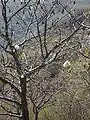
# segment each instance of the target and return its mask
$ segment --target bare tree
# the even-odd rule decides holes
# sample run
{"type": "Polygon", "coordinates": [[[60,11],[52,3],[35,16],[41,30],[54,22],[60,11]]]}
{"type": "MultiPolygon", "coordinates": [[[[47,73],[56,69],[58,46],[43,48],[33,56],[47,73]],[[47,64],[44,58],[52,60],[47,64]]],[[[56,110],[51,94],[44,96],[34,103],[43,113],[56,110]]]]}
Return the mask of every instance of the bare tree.
{"type": "MultiPolygon", "coordinates": [[[[46,69],[46,66],[52,63],[53,61],[60,60],[62,61],[63,58],[69,58],[70,54],[74,51],[79,48],[81,44],[80,43],[76,37],[76,33],[83,28],[87,28],[89,27],[84,24],[87,16],[85,16],[85,19],[81,22],[77,20],[73,14],[72,4],[73,2],[68,3],[70,2],[65,1],[65,2],[54,0],[56,1],[52,1],[46,0],[48,1],[32,0],[25,0],[20,2],[19,0],[15,1],[5,0],[1,0],[0,3],[0,16],[1,18],[0,23],[1,21],[0,28],[0,62],[0,79],[1,83],[0,88],[0,105],[4,112],[1,113],[1,115],[9,115],[9,116],[18,118],[24,120],[29,120],[28,100],[28,96],[29,92],[31,92],[29,97],[32,102],[36,102],[32,99],[33,90],[29,91],[34,87],[38,88],[39,87],[35,84],[30,84],[34,86],[30,86],[28,82],[34,81],[30,79],[37,73],[37,78],[39,74],[39,73],[42,69],[46,69]],[[76,28],[72,30],[72,34],[69,30],[69,27],[66,27],[65,24],[61,24],[64,19],[66,22],[71,19],[68,18],[73,18],[73,19],[77,24],[76,28]],[[28,84],[29,88],[28,90],[28,84]]],[[[45,92],[45,94],[36,104],[34,103],[35,107],[37,107],[37,103],[40,104],[36,110],[36,111],[40,109],[45,103],[49,101],[51,96],[58,90],[56,89],[50,95],[50,83],[49,81],[49,85],[45,85],[47,90],[47,86],[49,91],[45,92]],[[49,93],[49,98],[48,96],[49,93]]],[[[42,88],[42,90],[35,94],[34,95],[35,98],[38,94],[40,94],[44,93],[42,88]]],[[[42,82],[41,80],[40,85],[42,82]]]]}

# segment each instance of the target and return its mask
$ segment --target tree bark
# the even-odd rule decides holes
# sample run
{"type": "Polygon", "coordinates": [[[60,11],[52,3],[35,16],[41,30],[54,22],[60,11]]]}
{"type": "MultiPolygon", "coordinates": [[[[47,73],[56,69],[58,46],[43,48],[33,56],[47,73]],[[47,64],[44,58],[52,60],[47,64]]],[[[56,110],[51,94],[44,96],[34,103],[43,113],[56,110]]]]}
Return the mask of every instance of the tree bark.
{"type": "Polygon", "coordinates": [[[36,112],[35,115],[35,120],[38,120],[38,112],[36,112]]]}
{"type": "Polygon", "coordinates": [[[29,120],[29,114],[27,101],[26,96],[26,91],[27,93],[26,88],[26,77],[20,79],[21,87],[21,104],[22,116],[22,120],[29,120]]]}

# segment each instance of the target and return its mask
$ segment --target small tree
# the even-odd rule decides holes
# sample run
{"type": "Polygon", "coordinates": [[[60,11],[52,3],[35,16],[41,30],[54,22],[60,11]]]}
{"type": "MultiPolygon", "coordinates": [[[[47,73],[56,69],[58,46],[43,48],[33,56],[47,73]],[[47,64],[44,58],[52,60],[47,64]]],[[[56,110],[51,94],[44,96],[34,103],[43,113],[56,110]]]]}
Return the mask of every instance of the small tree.
{"type": "MultiPolygon", "coordinates": [[[[15,1],[5,0],[1,0],[0,3],[0,18],[1,16],[0,23],[0,56],[0,79],[1,83],[0,88],[0,101],[1,101],[0,105],[4,112],[0,113],[2,115],[8,115],[12,117],[16,117],[23,120],[29,120],[28,101],[28,82],[30,81],[30,77],[39,72],[52,62],[56,60],[60,60],[65,57],[65,59],[71,54],[73,50],[75,50],[79,48],[80,42],[76,39],[74,35],[83,27],[85,27],[84,22],[83,20],[83,24],[79,22],[78,21],[74,16],[72,13],[72,5],[71,7],[69,3],[67,6],[67,0],[63,5],[61,1],[46,1],[34,0],[36,1],[30,0],[25,0],[20,2],[19,0],[15,1]],[[67,35],[65,30],[66,28],[64,24],[60,24],[63,18],[67,24],[68,17],[72,17],[78,25],[72,32],[68,31],[67,35]],[[65,15],[64,13],[65,10],[65,15]]],[[[50,95],[49,98],[44,101],[48,101],[50,99],[50,95]]],[[[30,97],[30,98],[33,103],[32,97],[30,97]]],[[[40,107],[44,105],[43,103],[42,105],[38,107],[40,107]]],[[[45,95],[48,96],[48,93],[45,95]]],[[[52,95],[55,93],[51,94],[52,95]]],[[[68,30],[68,26],[67,29],[68,30]]]]}

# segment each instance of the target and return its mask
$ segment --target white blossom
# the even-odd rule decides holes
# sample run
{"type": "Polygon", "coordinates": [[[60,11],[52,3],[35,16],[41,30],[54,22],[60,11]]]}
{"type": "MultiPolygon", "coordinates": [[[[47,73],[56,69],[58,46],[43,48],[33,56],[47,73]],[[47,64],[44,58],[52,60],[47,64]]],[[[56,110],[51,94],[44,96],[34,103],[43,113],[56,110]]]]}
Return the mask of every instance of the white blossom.
{"type": "Polygon", "coordinates": [[[41,3],[45,1],[44,0],[40,0],[41,3]]]}
{"type": "Polygon", "coordinates": [[[24,78],[24,75],[22,73],[21,78],[24,78]]]}
{"type": "Polygon", "coordinates": [[[17,45],[15,45],[15,49],[18,50],[19,50],[19,46],[17,45]]]}
{"type": "Polygon", "coordinates": [[[25,1],[21,0],[19,1],[23,2],[25,1]]]}
{"type": "Polygon", "coordinates": [[[29,71],[33,70],[32,69],[32,66],[31,65],[29,71]]]}
{"type": "Polygon", "coordinates": [[[27,65],[27,58],[25,53],[23,51],[22,56],[26,63],[27,65]]]}
{"type": "Polygon", "coordinates": [[[70,13],[68,16],[71,18],[71,17],[70,13]]]}
{"type": "Polygon", "coordinates": [[[68,60],[64,62],[63,67],[69,67],[71,64],[68,60]]]}
{"type": "Polygon", "coordinates": [[[13,49],[13,52],[15,52],[15,49],[13,49]]]}
{"type": "Polygon", "coordinates": [[[20,81],[18,82],[19,84],[20,86],[20,81]]]}

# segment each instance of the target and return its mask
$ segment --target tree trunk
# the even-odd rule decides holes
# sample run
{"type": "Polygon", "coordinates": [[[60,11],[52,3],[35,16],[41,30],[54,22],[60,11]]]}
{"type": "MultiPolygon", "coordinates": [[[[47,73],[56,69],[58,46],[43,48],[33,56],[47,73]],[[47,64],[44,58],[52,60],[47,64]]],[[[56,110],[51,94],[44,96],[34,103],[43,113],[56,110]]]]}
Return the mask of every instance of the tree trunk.
{"type": "Polygon", "coordinates": [[[21,104],[22,116],[22,120],[29,120],[29,114],[27,101],[26,96],[26,90],[27,92],[26,87],[26,77],[20,79],[21,87],[21,104]]]}
{"type": "Polygon", "coordinates": [[[35,115],[35,120],[38,120],[38,112],[36,112],[35,115]]]}

